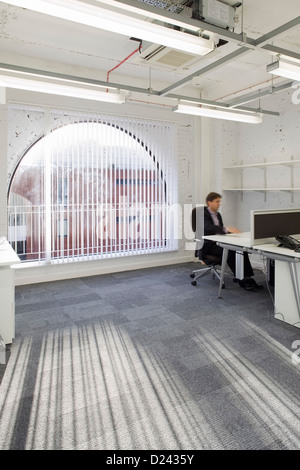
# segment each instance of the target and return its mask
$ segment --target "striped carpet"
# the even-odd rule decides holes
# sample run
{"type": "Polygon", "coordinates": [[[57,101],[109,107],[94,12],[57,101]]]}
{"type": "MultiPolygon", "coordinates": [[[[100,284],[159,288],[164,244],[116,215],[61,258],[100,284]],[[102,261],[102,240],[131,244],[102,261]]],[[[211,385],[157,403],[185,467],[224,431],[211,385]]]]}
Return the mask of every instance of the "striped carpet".
{"type": "Polygon", "coordinates": [[[10,349],[10,355],[0,386],[0,450],[114,450],[194,450],[299,449],[300,445],[300,365],[292,362],[293,342],[300,339],[300,330],[273,318],[273,304],[262,273],[258,272],[255,279],[264,284],[264,290],[244,291],[228,277],[222,299],[217,298],[217,281],[207,277],[201,279],[196,287],[191,286],[189,274],[196,264],[189,263],[179,265],[18,287],[16,291],[16,338],[10,349]]]}

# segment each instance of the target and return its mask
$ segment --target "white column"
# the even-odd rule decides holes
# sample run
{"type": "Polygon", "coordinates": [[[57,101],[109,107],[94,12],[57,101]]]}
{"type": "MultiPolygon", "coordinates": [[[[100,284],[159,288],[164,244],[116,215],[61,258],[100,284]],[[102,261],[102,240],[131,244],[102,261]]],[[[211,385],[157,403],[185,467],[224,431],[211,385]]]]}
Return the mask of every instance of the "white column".
{"type": "Polygon", "coordinates": [[[7,236],[7,106],[5,102],[4,89],[0,87],[0,236],[7,236]]]}
{"type": "Polygon", "coordinates": [[[199,192],[197,202],[205,204],[205,199],[208,193],[212,191],[216,191],[215,183],[214,178],[214,164],[215,162],[213,148],[213,127],[211,119],[203,118],[198,118],[200,122],[197,125],[199,132],[197,132],[198,138],[200,140],[199,147],[199,161],[197,171],[200,176],[198,179],[198,189],[196,185],[196,193],[199,192]]]}

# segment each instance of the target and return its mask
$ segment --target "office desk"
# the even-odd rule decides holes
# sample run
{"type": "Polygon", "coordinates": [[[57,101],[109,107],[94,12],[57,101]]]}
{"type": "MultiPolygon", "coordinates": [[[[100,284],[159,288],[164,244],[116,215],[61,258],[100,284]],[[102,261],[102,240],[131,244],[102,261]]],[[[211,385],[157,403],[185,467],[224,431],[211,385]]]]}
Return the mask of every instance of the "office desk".
{"type": "Polygon", "coordinates": [[[257,253],[266,258],[275,260],[275,283],[274,316],[275,318],[300,328],[300,254],[286,248],[271,243],[251,246],[250,233],[244,232],[237,234],[214,235],[202,237],[206,240],[214,241],[223,248],[223,253],[218,298],[222,298],[221,294],[228,254],[228,250],[239,252],[257,253]]]}
{"type": "MultiPolygon", "coordinates": [[[[237,256],[245,251],[251,253],[255,252],[254,251],[251,246],[250,236],[250,232],[243,232],[235,234],[211,235],[207,236],[203,236],[203,239],[213,241],[223,248],[222,262],[221,269],[221,278],[219,286],[218,298],[222,298],[221,293],[224,280],[225,271],[228,257],[228,251],[231,250],[236,252],[237,256]]],[[[237,257],[236,262],[236,266],[239,267],[239,271],[243,273],[242,257],[237,257]]],[[[237,278],[242,278],[243,276],[236,275],[237,278]]]]}
{"type": "Polygon", "coordinates": [[[15,336],[15,297],[14,274],[14,270],[11,266],[20,262],[20,260],[5,238],[0,245],[0,303],[1,301],[0,310],[0,334],[5,344],[11,343],[15,336]]]}
{"type": "Polygon", "coordinates": [[[271,244],[256,245],[255,250],[267,258],[275,260],[275,285],[274,308],[274,317],[279,320],[283,321],[299,328],[300,328],[300,253],[295,252],[292,250],[269,243],[271,244]]]}

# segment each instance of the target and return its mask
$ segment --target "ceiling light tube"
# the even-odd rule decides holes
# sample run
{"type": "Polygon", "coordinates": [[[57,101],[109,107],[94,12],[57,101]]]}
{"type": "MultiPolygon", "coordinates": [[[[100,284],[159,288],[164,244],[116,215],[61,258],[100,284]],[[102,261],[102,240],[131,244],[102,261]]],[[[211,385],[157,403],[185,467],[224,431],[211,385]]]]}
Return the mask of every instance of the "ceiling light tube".
{"type": "Polygon", "coordinates": [[[103,9],[99,7],[93,1],[63,0],[8,0],[3,2],[15,6],[29,9],[34,11],[70,21],[71,21],[130,37],[134,37],[178,50],[197,55],[204,55],[214,50],[215,46],[214,41],[210,39],[206,39],[187,33],[145,21],[140,19],[103,9]]]}
{"type": "MultiPolygon", "coordinates": [[[[132,5],[128,3],[117,0],[96,0],[97,2],[119,9],[124,10],[127,12],[131,12],[141,16],[151,18],[163,22],[177,26],[191,31],[197,32],[201,29],[197,26],[194,26],[187,23],[176,18],[171,18],[161,14],[151,11],[148,9],[145,10],[141,9],[145,6],[153,7],[153,5],[147,3],[139,2],[141,5],[140,7],[132,5]]],[[[160,9],[164,12],[168,10],[160,9]]],[[[179,19],[182,16],[177,15],[179,19]]],[[[156,8],[157,11],[161,11],[159,10],[156,8]]]]}
{"type": "Polygon", "coordinates": [[[108,102],[112,103],[121,104],[125,102],[125,92],[116,93],[101,91],[94,89],[79,87],[75,87],[68,85],[49,82],[45,81],[0,74],[0,87],[10,88],[58,95],[104,102],[108,102]]]}
{"type": "Polygon", "coordinates": [[[192,115],[214,118],[234,121],[250,123],[256,124],[262,122],[262,115],[259,113],[240,113],[236,111],[208,108],[199,107],[179,104],[179,105],[173,108],[174,112],[192,115]]]}
{"type": "Polygon", "coordinates": [[[287,60],[285,59],[280,58],[279,60],[267,66],[267,72],[268,72],[275,75],[280,76],[294,80],[300,81],[300,61],[287,60]]]}

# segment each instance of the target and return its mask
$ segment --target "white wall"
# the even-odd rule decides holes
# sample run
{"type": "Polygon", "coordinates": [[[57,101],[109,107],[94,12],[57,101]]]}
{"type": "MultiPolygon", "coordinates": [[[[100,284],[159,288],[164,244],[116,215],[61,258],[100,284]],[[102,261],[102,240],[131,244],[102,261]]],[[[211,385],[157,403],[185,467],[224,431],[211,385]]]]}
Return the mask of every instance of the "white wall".
{"type": "MultiPolygon", "coordinates": [[[[234,224],[244,231],[250,231],[250,222],[249,211],[255,209],[273,209],[300,208],[300,191],[251,191],[235,192],[225,191],[224,187],[241,185],[241,175],[240,171],[222,170],[224,166],[238,164],[247,164],[296,160],[300,160],[300,104],[293,104],[292,97],[296,90],[292,90],[272,95],[263,100],[262,108],[281,112],[279,117],[265,115],[262,124],[256,125],[215,121],[214,128],[216,172],[215,173],[216,189],[222,193],[224,198],[222,213],[228,225],[234,224]]],[[[270,188],[284,188],[292,186],[300,188],[300,164],[292,166],[288,165],[270,167],[266,170],[259,168],[254,168],[243,170],[243,186],[249,188],[257,187],[263,188],[265,184],[270,188]]]]}
{"type": "Polygon", "coordinates": [[[7,194],[7,131],[7,108],[5,104],[0,104],[0,235],[6,235],[7,231],[7,212],[6,208],[7,194]]]}
{"type": "MultiPolygon", "coordinates": [[[[199,201],[195,199],[195,186],[201,194],[201,180],[198,174],[202,167],[199,163],[201,146],[200,125],[200,120],[196,118],[172,113],[169,107],[148,106],[129,104],[119,106],[103,103],[86,102],[69,98],[56,97],[40,94],[36,94],[14,90],[9,90],[8,97],[8,103],[27,103],[37,107],[29,113],[7,112],[6,107],[2,106],[0,118],[5,138],[1,143],[0,172],[3,180],[0,197],[1,231],[0,235],[6,234],[6,198],[11,176],[20,158],[26,149],[39,137],[43,134],[45,125],[43,113],[39,110],[57,106],[61,108],[131,116],[144,118],[157,119],[161,121],[175,122],[177,126],[176,145],[179,151],[174,157],[178,173],[178,200],[183,212],[185,204],[191,204],[199,201]]],[[[16,285],[97,274],[184,262],[193,259],[194,252],[186,250],[186,241],[183,237],[179,242],[178,250],[173,252],[149,255],[142,255],[131,257],[79,263],[31,267],[17,266],[15,277],[16,285]]],[[[180,231],[184,238],[185,228],[182,221],[180,231]]],[[[203,145],[208,149],[210,145],[207,138],[203,145]]]]}
{"type": "MultiPolygon", "coordinates": [[[[217,191],[223,195],[222,206],[223,221],[228,225],[234,225],[247,232],[250,227],[249,210],[267,208],[293,208],[300,207],[300,192],[279,191],[269,192],[232,192],[223,190],[230,184],[239,186],[240,173],[222,169],[227,165],[266,162],[275,162],[281,160],[300,159],[300,106],[292,103],[293,90],[266,98],[262,105],[267,109],[280,110],[280,117],[265,116],[262,124],[256,125],[233,123],[226,121],[196,118],[172,113],[168,106],[162,107],[147,105],[124,104],[116,109],[115,105],[89,103],[69,98],[59,98],[19,91],[10,91],[7,96],[9,101],[23,102],[40,107],[57,106],[71,109],[118,114],[175,122],[178,126],[177,138],[178,154],[177,162],[178,174],[178,201],[182,208],[187,204],[204,203],[206,194],[211,191],[217,191]]],[[[193,257],[193,252],[186,250],[184,237],[179,243],[178,251],[168,253],[89,262],[64,265],[25,268],[21,266],[16,271],[16,284],[22,284],[111,272],[190,261],[193,257]]],[[[6,174],[6,185],[1,184],[0,195],[0,219],[1,235],[6,233],[6,198],[10,175],[18,159],[25,149],[42,131],[42,125],[34,112],[31,117],[33,126],[29,134],[21,122],[7,122],[6,105],[1,105],[0,112],[1,125],[0,162],[0,175],[3,181],[6,174]]],[[[300,165],[293,168],[288,167],[275,167],[268,170],[266,179],[268,185],[274,184],[283,187],[292,183],[300,188],[300,165]]],[[[265,184],[265,172],[260,169],[252,169],[244,172],[243,182],[246,187],[265,184]]],[[[184,235],[184,225],[180,227],[184,235]]]]}

